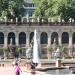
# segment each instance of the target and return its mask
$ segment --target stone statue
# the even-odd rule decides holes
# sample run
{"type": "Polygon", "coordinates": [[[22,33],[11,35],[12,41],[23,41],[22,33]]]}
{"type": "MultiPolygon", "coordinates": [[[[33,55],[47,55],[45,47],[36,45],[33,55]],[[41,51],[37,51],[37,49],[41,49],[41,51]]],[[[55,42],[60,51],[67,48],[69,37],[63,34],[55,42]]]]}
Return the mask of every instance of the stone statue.
{"type": "Polygon", "coordinates": [[[62,54],[58,46],[56,50],[54,53],[54,58],[62,58],[62,54]]]}
{"type": "Polygon", "coordinates": [[[29,59],[33,58],[32,57],[33,49],[32,51],[32,47],[31,43],[29,47],[26,51],[26,57],[29,59]]]}
{"type": "Polygon", "coordinates": [[[53,50],[52,57],[55,58],[61,58],[62,56],[62,54],[59,47],[58,46],[56,42],[56,38],[54,38],[54,41],[52,45],[53,50]]]}
{"type": "Polygon", "coordinates": [[[10,45],[12,45],[12,37],[10,40],[10,45]]]}
{"type": "Polygon", "coordinates": [[[54,37],[54,42],[52,43],[56,43],[56,39],[54,37]]]}
{"type": "Polygon", "coordinates": [[[56,40],[56,39],[55,37],[52,45],[53,50],[55,51],[57,47],[56,40]]]}

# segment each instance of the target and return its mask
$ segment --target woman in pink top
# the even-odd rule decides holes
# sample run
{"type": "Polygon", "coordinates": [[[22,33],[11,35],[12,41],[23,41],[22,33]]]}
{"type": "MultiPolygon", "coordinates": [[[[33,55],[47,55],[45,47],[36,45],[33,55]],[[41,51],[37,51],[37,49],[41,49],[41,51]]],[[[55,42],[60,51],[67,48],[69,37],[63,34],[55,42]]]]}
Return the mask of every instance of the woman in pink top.
{"type": "Polygon", "coordinates": [[[16,65],[15,69],[16,75],[20,75],[20,72],[22,72],[20,67],[19,66],[17,62],[16,65]]]}

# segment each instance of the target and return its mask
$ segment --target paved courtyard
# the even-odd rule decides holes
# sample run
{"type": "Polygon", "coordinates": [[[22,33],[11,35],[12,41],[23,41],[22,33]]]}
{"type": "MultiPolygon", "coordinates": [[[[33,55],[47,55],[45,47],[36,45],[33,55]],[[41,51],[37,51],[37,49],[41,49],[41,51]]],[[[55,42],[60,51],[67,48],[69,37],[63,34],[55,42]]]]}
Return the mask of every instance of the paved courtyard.
{"type": "MultiPolygon", "coordinates": [[[[15,75],[15,71],[14,67],[0,67],[0,75],[15,75]]],[[[27,72],[27,74],[25,71],[23,67],[21,67],[22,70],[21,75],[31,75],[31,74],[27,72]]]]}
{"type": "MultiPolygon", "coordinates": [[[[10,67],[0,67],[0,75],[15,75],[15,70],[13,66],[8,66],[10,67]]],[[[73,74],[48,74],[44,72],[38,72],[37,70],[36,74],[31,74],[31,72],[30,71],[26,71],[25,67],[21,67],[22,71],[20,75],[75,75],[73,74]]]]}
{"type": "MultiPolygon", "coordinates": [[[[11,61],[10,62],[7,62],[7,63],[6,62],[0,62],[0,63],[4,63],[5,65],[4,67],[0,66],[0,75],[15,75],[15,68],[12,66],[11,61]],[[6,64],[5,64],[6,63],[6,64]],[[10,64],[9,63],[10,63],[10,64]]],[[[24,64],[25,61],[22,61],[21,69],[22,69],[21,75],[50,75],[51,74],[39,73],[38,71],[37,74],[31,74],[31,72],[30,71],[26,71],[26,68],[24,64]]],[[[75,59],[66,59],[66,60],[62,60],[62,62],[64,62],[64,63],[70,63],[67,65],[68,66],[68,65],[73,67],[75,67],[75,59]],[[70,64],[70,65],[69,64],[70,64]]],[[[48,61],[48,60],[41,60],[42,63],[54,63],[55,62],[55,60],[50,60],[48,61]]],[[[51,65],[48,65],[48,67],[51,67],[51,65]]],[[[71,73],[70,75],[72,75],[71,73]]],[[[47,65],[46,65],[47,68],[47,65]]],[[[74,70],[75,71],[75,70],[74,70]]]]}
{"type": "MultiPolygon", "coordinates": [[[[0,75],[15,75],[15,71],[14,67],[10,66],[11,67],[0,67],[0,75]]],[[[39,72],[36,74],[31,74],[31,72],[30,71],[26,71],[25,68],[26,67],[21,67],[22,70],[21,75],[44,75],[39,73],[39,72]]]]}

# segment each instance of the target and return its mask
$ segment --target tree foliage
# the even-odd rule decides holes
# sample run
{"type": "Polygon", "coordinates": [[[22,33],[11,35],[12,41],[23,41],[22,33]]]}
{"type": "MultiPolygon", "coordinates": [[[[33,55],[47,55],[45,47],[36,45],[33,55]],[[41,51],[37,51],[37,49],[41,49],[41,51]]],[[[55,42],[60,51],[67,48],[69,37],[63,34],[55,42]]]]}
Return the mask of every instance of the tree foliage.
{"type": "Polygon", "coordinates": [[[71,18],[75,20],[75,0],[61,0],[61,2],[58,9],[58,14],[60,14],[61,18],[63,18],[66,22],[69,21],[70,17],[71,18]]]}
{"type": "Polygon", "coordinates": [[[35,13],[35,17],[43,18],[44,19],[48,19],[50,17],[57,16],[57,14],[58,10],[57,12],[59,2],[61,1],[59,0],[38,0],[38,3],[37,1],[36,3],[37,0],[33,0],[36,6],[36,9],[34,15],[35,13]]]}
{"type": "Polygon", "coordinates": [[[35,11],[35,16],[40,18],[41,20],[41,18],[46,19],[48,18],[48,14],[51,13],[47,10],[51,10],[49,8],[49,4],[47,0],[39,0],[36,2],[35,3],[36,0],[34,0],[36,7],[37,7],[35,11]]]}
{"type": "Polygon", "coordinates": [[[75,0],[33,0],[34,4],[35,2],[36,8],[35,13],[35,17],[37,17],[41,18],[46,19],[50,17],[53,18],[51,17],[56,17],[57,16],[62,18],[60,19],[65,19],[63,20],[67,22],[67,20],[68,22],[70,18],[75,19],[75,0]]]}
{"type": "Polygon", "coordinates": [[[0,17],[3,18],[4,18],[5,15],[7,18],[19,17],[21,15],[22,17],[22,13],[21,10],[23,9],[22,6],[24,2],[24,0],[0,0],[0,17]]]}

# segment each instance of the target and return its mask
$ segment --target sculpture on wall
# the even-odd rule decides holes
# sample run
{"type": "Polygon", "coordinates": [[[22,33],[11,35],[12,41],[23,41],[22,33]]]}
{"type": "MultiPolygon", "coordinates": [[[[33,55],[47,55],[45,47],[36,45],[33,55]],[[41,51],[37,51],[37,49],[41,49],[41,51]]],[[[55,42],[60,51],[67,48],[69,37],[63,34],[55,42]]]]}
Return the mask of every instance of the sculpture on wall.
{"type": "Polygon", "coordinates": [[[61,53],[59,45],[58,46],[56,42],[57,40],[55,38],[52,46],[53,50],[52,57],[55,58],[62,58],[62,53],[61,53]]]}

